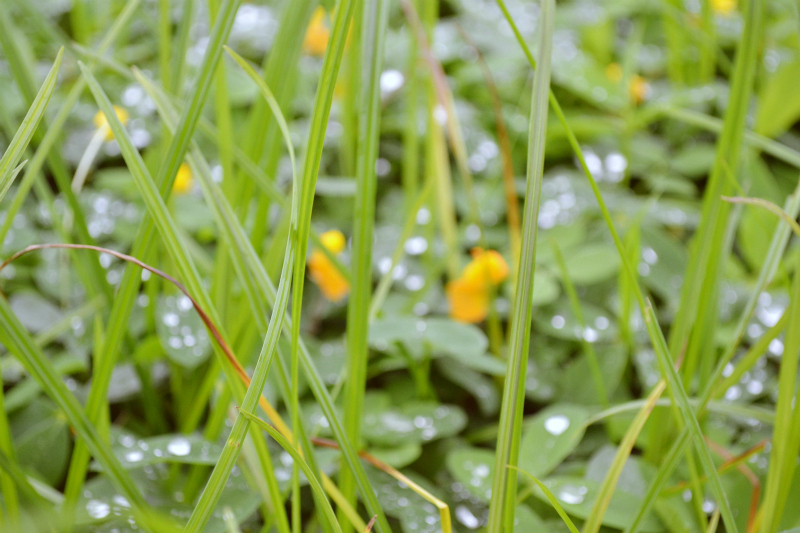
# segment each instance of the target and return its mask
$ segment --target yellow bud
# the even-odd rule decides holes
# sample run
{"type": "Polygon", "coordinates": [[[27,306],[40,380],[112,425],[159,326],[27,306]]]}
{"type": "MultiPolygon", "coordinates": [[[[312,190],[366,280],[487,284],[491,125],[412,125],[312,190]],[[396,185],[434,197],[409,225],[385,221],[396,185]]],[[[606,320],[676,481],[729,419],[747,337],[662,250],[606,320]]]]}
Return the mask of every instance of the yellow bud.
{"type": "Polygon", "coordinates": [[[317,7],[313,14],[306,33],[303,44],[303,50],[310,55],[323,55],[326,49],[330,35],[330,28],[325,24],[326,12],[322,7],[317,7]]]}
{"type": "MultiPolygon", "coordinates": [[[[308,260],[308,268],[309,276],[328,300],[335,302],[342,300],[349,292],[349,283],[327,256],[321,250],[312,250],[308,260]]],[[[331,230],[320,235],[321,244],[332,254],[338,254],[344,250],[346,243],[344,235],[339,230],[331,230]]]]}
{"type": "MultiPolygon", "coordinates": [[[[110,141],[114,139],[114,135],[109,126],[107,118],[102,111],[98,111],[94,117],[93,122],[98,129],[103,128],[107,129],[106,141],[110,141]]],[[[113,107],[117,117],[123,125],[127,124],[129,117],[127,110],[121,107],[114,105],[113,107]]]]}
{"type": "Polygon", "coordinates": [[[711,6],[713,11],[721,15],[725,16],[729,15],[735,11],[737,7],[737,0],[711,0],[711,6]]]}
{"type": "Polygon", "coordinates": [[[177,173],[173,186],[173,193],[181,195],[189,193],[193,187],[193,179],[191,169],[188,164],[182,163],[177,173]]]}
{"type": "Polygon", "coordinates": [[[462,274],[461,279],[477,285],[490,283],[496,285],[505,280],[509,273],[509,269],[505,260],[497,251],[491,250],[486,251],[480,248],[474,248],[472,252],[473,259],[465,268],[462,274]]]}
{"type": "Polygon", "coordinates": [[[346,245],[346,240],[342,232],[335,230],[331,230],[324,233],[320,236],[320,240],[323,246],[332,254],[337,254],[343,251],[346,245]]]}

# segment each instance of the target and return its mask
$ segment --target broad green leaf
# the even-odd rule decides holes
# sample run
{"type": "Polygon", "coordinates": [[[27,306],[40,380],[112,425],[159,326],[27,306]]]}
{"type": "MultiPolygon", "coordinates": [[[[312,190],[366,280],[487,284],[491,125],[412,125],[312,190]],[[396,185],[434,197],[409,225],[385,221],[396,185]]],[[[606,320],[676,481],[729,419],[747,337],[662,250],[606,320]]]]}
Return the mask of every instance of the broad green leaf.
{"type": "Polygon", "coordinates": [[[161,345],[168,358],[175,363],[183,367],[191,369],[196,367],[206,361],[211,352],[211,341],[202,321],[193,307],[190,299],[181,293],[176,296],[168,296],[159,298],[156,310],[156,328],[161,345]]]}
{"type": "Polygon", "coordinates": [[[21,466],[32,469],[45,481],[52,486],[56,486],[62,481],[68,462],[70,446],[70,438],[69,429],[66,418],[49,399],[41,398],[34,401],[25,408],[17,412],[9,421],[10,427],[17,453],[17,459],[21,466]]]}
{"type": "Polygon", "coordinates": [[[567,404],[557,404],[549,407],[540,412],[528,423],[520,444],[519,464],[521,469],[537,477],[543,476],[550,472],[564,460],[578,445],[585,432],[585,423],[589,416],[589,412],[584,408],[567,404]]]}
{"type": "Polygon", "coordinates": [[[363,433],[365,440],[381,446],[393,446],[409,444],[419,444],[442,438],[456,435],[466,426],[467,416],[460,407],[429,402],[414,401],[398,407],[393,407],[375,400],[374,395],[369,395],[365,402],[363,433]]]}
{"type": "Polygon", "coordinates": [[[138,438],[128,433],[124,433],[117,436],[113,450],[123,467],[129,469],[137,468],[155,464],[166,463],[194,464],[203,465],[214,465],[218,459],[221,451],[221,446],[194,434],[187,435],[175,434],[144,438],[138,438]]]}
{"type": "MultiPolygon", "coordinates": [[[[566,366],[560,376],[560,393],[563,400],[579,404],[598,405],[598,397],[595,384],[592,378],[589,361],[584,354],[580,354],[566,366]]],[[[626,367],[627,359],[625,347],[620,345],[608,347],[597,347],[597,357],[607,395],[611,396],[619,385],[626,367]]]]}
{"type": "MultiPolygon", "coordinates": [[[[400,522],[402,533],[438,533],[442,531],[441,521],[438,509],[413,491],[404,483],[398,481],[384,472],[372,468],[367,472],[372,486],[376,492],[378,500],[387,515],[397,518],[400,522]]],[[[408,477],[436,496],[437,491],[433,490],[430,484],[417,475],[412,474],[408,477]]]]}
{"type": "Polygon", "coordinates": [[[478,448],[456,448],[448,453],[446,461],[448,470],[455,480],[461,484],[471,495],[487,503],[491,497],[492,480],[494,475],[495,452],[491,450],[478,448]]]}
{"type": "Polygon", "coordinates": [[[572,250],[566,258],[567,269],[573,282],[578,285],[591,285],[609,279],[617,273],[620,265],[619,255],[613,245],[598,243],[584,245],[575,250],[572,250]]]}
{"type": "MultiPolygon", "coordinates": [[[[583,519],[588,517],[597,494],[599,484],[582,478],[565,476],[546,479],[544,483],[547,487],[558,500],[563,509],[571,516],[583,519]]],[[[616,491],[603,518],[603,525],[619,529],[624,529],[630,524],[641,502],[637,496],[621,491],[616,491]]],[[[654,533],[662,531],[663,527],[658,519],[651,515],[646,518],[641,524],[639,530],[644,533],[654,533]]],[[[544,493],[537,486],[532,493],[543,502],[549,502],[544,493]]]]}

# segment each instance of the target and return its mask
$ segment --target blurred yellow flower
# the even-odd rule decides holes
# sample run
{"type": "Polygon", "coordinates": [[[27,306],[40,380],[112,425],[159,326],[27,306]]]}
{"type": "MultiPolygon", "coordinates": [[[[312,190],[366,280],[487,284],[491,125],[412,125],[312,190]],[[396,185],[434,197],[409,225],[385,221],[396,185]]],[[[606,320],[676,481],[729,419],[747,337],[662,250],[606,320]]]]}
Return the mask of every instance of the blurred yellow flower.
{"type": "Polygon", "coordinates": [[[498,252],[491,250],[486,251],[480,248],[474,248],[472,252],[473,259],[465,268],[459,278],[448,283],[446,287],[446,292],[449,304],[451,318],[461,322],[476,323],[483,321],[489,313],[490,291],[507,278],[510,271],[505,260],[498,252]]]}
{"type": "MultiPolygon", "coordinates": [[[[312,250],[308,260],[308,269],[310,278],[317,285],[328,300],[335,302],[341,301],[349,292],[349,283],[323,252],[319,250],[312,250]]],[[[345,236],[338,230],[331,230],[320,235],[321,244],[333,255],[341,253],[344,249],[346,244],[345,236]]]]}
{"type": "Polygon", "coordinates": [[[191,169],[187,163],[183,163],[179,168],[173,185],[173,193],[181,195],[189,193],[192,189],[194,183],[191,169]]]}
{"type": "Polygon", "coordinates": [[[721,15],[728,15],[735,11],[737,7],[737,0],[711,0],[711,6],[713,11],[721,15]]]}
{"type": "Polygon", "coordinates": [[[326,22],[326,13],[323,7],[317,7],[314,12],[306,32],[303,44],[303,50],[310,55],[323,55],[326,49],[330,35],[330,29],[326,22]]]}
{"type": "Polygon", "coordinates": [[[632,101],[637,105],[642,103],[649,95],[650,91],[650,87],[645,79],[638,75],[633,75],[630,80],[629,85],[629,94],[632,101]]]}
{"type": "MultiPolygon", "coordinates": [[[[107,118],[102,111],[98,111],[94,117],[93,122],[98,129],[104,128],[107,131],[105,140],[110,141],[114,139],[114,135],[110,128],[107,118]]],[[[113,107],[117,117],[124,126],[129,121],[129,114],[125,108],[114,105],[113,107]]]]}

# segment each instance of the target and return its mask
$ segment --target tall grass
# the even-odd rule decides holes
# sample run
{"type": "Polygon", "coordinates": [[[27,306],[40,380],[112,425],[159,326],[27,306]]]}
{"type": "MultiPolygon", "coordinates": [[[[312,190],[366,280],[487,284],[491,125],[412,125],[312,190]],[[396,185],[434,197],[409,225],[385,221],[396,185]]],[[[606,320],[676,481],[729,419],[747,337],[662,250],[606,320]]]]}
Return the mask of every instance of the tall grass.
{"type": "Polygon", "coordinates": [[[544,151],[547,122],[555,1],[545,0],[542,4],[539,35],[539,50],[540,58],[534,76],[533,91],[528,138],[526,190],[521,239],[521,245],[509,339],[509,353],[500,418],[500,432],[498,436],[488,529],[492,533],[511,530],[514,526],[517,480],[509,468],[517,466],[521,433],[525,378],[527,367],[531,329],[532,304],[539,209],[544,161],[544,151]]]}
{"type": "MultiPolygon", "coordinates": [[[[150,7],[157,75],[129,66],[120,52],[139,22],[140,0],[125,3],[100,40],[94,36],[113,11],[100,9],[100,2],[76,1],[67,18],[70,36],[50,20],[41,20],[42,32],[57,46],[67,46],[67,53],[80,58],[72,86],[56,99],[65,48],[61,48],[39,89],[30,40],[15,28],[11,10],[0,5],[0,44],[27,111],[0,161],[0,200],[7,196],[7,216],[0,227],[1,242],[12,230],[32,188],[48,208],[59,238],[91,248],[95,243],[87,228],[87,213],[71,186],[70,165],[61,156],[62,133],[86,91],[106,116],[135,189],[146,207],[129,254],[145,263],[161,262],[182,281],[215,340],[213,360],[195,371],[170,364],[169,387],[178,431],[225,443],[216,464],[188,466],[183,492],[193,507],[183,531],[202,532],[212,518],[238,461],[259,496],[265,531],[392,531],[366,468],[379,468],[433,504],[439,511],[443,533],[450,533],[450,495],[442,496],[364,451],[364,416],[370,366],[369,325],[380,315],[422,206],[433,209],[437,228],[427,230],[432,243],[440,244],[430,277],[455,279],[460,271],[460,226],[474,223],[486,241],[465,138],[448,74],[433,50],[439,1],[401,1],[410,44],[402,113],[384,122],[401,138],[403,197],[401,237],[378,284],[373,279],[376,202],[380,192],[375,165],[382,144],[382,77],[392,10],[389,0],[338,0],[301,151],[292,124],[303,36],[317,2],[304,0],[283,3],[274,45],[259,69],[228,47],[229,58],[223,56],[241,0],[209,0],[207,9],[211,26],[203,57],[197,65],[186,63],[201,2],[184,1],[179,19],[171,20],[175,2],[160,0],[150,7]],[[319,249],[350,284],[345,326],[346,365],[333,391],[321,376],[306,343],[309,297],[303,296],[308,247],[319,249]],[[345,172],[355,174],[350,267],[324,248],[311,222],[338,79],[347,81],[348,92],[338,111],[344,125],[338,158],[345,172]],[[106,71],[139,85],[156,105],[163,143],[143,156],[114,112],[106,71]],[[186,161],[196,178],[216,230],[214,248],[181,229],[170,197],[179,167],[186,161]],[[307,383],[336,443],[316,437],[299,396],[307,383]],[[289,489],[281,489],[268,442],[275,441],[293,459],[289,489]],[[229,82],[247,75],[258,93],[245,119],[233,100],[239,88],[229,82]],[[323,472],[315,445],[338,448],[341,459],[335,481],[323,472]],[[265,390],[269,379],[289,417],[286,423],[265,390]],[[291,167],[290,194],[278,180],[284,156],[291,167]],[[47,177],[52,177],[70,216],[60,215],[47,177]],[[213,147],[223,178],[216,182],[208,147],[213,147]],[[423,110],[427,121],[425,132],[417,126],[423,110]]],[[[582,525],[583,533],[600,532],[624,471],[638,445],[657,467],[625,533],[636,533],[682,464],[688,472],[697,527],[713,531],[721,519],[727,532],[736,533],[740,521],[707,440],[707,411],[754,418],[774,426],[764,493],[747,532],[777,533],[793,502],[791,492],[800,444],[797,369],[800,364],[800,263],[786,262],[792,277],[786,314],[733,364],[759,296],[775,278],[792,230],[799,233],[800,185],[782,208],[758,198],[732,200],[766,208],[782,218],[731,332],[722,330],[718,303],[739,219],[725,196],[739,191],[740,161],[746,150],[760,150],[780,161],[800,168],[800,151],[747,130],[766,9],[756,0],[743,2],[743,29],[730,80],[731,89],[723,121],[667,103],[620,111],[628,129],[647,128],[664,118],[719,134],[679,304],[667,338],[651,298],[635,270],[642,234],[630,227],[623,241],[568,114],[551,88],[555,0],[541,0],[536,61],[504,1],[496,0],[533,71],[521,232],[511,227],[511,249],[516,262],[506,340],[495,311],[487,323],[493,352],[505,361],[487,532],[515,531],[516,508],[533,490],[540,491],[571,532],[579,530],[547,483],[518,470],[533,312],[540,203],[550,122],[557,123],[587,180],[621,260],[621,339],[632,349],[642,340],[626,324],[633,306],[644,319],[646,337],[657,357],[661,378],[643,400],[616,397],[603,381],[602,362],[591,341],[580,343],[587,359],[598,403],[586,425],[635,411],[582,525]],[[785,331],[784,351],[777,383],[775,412],[718,401],[785,331]],[[707,492],[716,501],[715,513],[709,518],[700,505],[707,492]]],[[[172,288],[152,280],[143,289],[140,271],[128,264],[115,290],[95,255],[69,247],[66,252],[88,297],[76,317],[103,309],[95,320],[92,380],[83,406],[61,378],[68,370],[47,357],[42,344],[57,337],[57,327],[35,339],[0,297],[0,340],[44,392],[55,401],[77,437],[61,495],[44,489],[18,465],[4,394],[0,389],[0,523],[16,529],[28,504],[50,517],[54,501],[60,505],[59,527],[71,528],[92,458],[131,505],[133,515],[144,530],[175,531],[174,521],[157,516],[109,443],[112,375],[127,344],[136,299],[141,291],[153,301],[172,288]]],[[[698,28],[684,28],[689,15],[681,2],[664,0],[660,15],[667,49],[667,77],[673,88],[707,82],[728,60],[719,54],[710,3],[702,2],[698,28]]],[[[581,298],[558,242],[553,243],[555,265],[579,327],[585,327],[581,298]]],[[[160,398],[144,382],[143,415],[155,433],[167,431],[160,398]]],[[[516,203],[510,140],[502,140],[508,206],[516,203]]],[[[500,92],[491,91],[497,130],[504,122],[500,92]]],[[[434,449],[433,458],[463,444],[458,439],[434,449]]],[[[229,514],[224,519],[230,532],[241,528],[229,514]]],[[[153,304],[145,311],[151,326],[156,319],[153,304]]],[[[634,53],[644,28],[636,27],[634,53]]]]}

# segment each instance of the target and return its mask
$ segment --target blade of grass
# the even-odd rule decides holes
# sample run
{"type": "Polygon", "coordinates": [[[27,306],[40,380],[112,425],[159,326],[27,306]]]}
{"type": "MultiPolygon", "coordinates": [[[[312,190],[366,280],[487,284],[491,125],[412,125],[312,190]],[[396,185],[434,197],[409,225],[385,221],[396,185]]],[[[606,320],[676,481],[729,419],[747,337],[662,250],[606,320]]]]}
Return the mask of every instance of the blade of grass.
{"type": "Polygon", "coordinates": [[[21,124],[0,161],[0,200],[4,197],[20,169],[16,166],[32,138],[34,133],[42,118],[57,83],[59,71],[63,57],[63,46],[57,54],[55,61],[21,124]]]}
{"type": "MultiPolygon", "coordinates": [[[[16,31],[9,16],[10,10],[0,8],[0,41],[14,79],[19,87],[25,103],[31,106],[36,96],[36,74],[33,68],[34,62],[30,59],[33,55],[26,35],[16,31]]],[[[51,151],[47,153],[48,164],[58,188],[64,195],[71,213],[72,223],[80,242],[92,244],[94,241],[88,230],[82,208],[71,188],[71,175],[60,151],[51,151]]],[[[85,257],[86,262],[77,262],[77,272],[90,297],[94,297],[101,293],[110,301],[114,292],[105,277],[105,272],[96,258],[85,257]]],[[[47,117],[41,119],[43,128],[35,130],[33,138],[35,144],[43,140],[42,130],[49,131],[49,123],[47,117]]],[[[66,240],[70,239],[71,229],[54,222],[58,230],[66,240]]],[[[36,168],[35,155],[28,170],[32,171],[36,168]]],[[[14,221],[7,216],[6,221],[14,221]]]]}
{"type": "Polygon", "coordinates": [[[666,383],[662,378],[649,394],[645,403],[636,416],[626,432],[618,447],[617,452],[601,485],[594,503],[583,527],[582,533],[598,533],[602,525],[602,520],[607,510],[623,469],[627,460],[630,456],[636,441],[658,400],[666,388],[666,383]]]}
{"type": "MultiPolygon", "coordinates": [[[[359,449],[362,445],[361,431],[369,353],[368,342],[370,300],[372,289],[372,246],[374,238],[375,207],[377,188],[377,175],[375,170],[380,134],[380,80],[383,68],[384,52],[387,31],[389,2],[385,0],[375,0],[366,4],[363,10],[361,64],[358,69],[362,76],[358,117],[358,129],[359,135],[356,147],[356,193],[353,215],[352,260],[352,283],[347,310],[347,353],[346,366],[348,377],[344,387],[343,418],[344,427],[352,444],[359,449]]],[[[347,467],[344,457],[339,480],[341,491],[351,503],[356,501],[356,487],[354,477],[347,467]]]]}
{"type": "Polygon", "coordinates": [[[329,503],[315,472],[310,468],[296,448],[283,436],[274,428],[253,414],[243,411],[242,415],[255,424],[262,430],[267,432],[285,451],[291,455],[293,460],[302,470],[308,480],[314,494],[315,499],[322,509],[324,517],[331,529],[335,531],[341,532],[342,530],[329,503]]]}
{"type": "MultiPolygon", "coordinates": [[[[72,110],[85,89],[85,81],[80,77],[74,84],[65,98],[60,104],[57,115],[48,126],[22,178],[12,202],[7,211],[6,217],[0,230],[0,242],[4,241],[7,233],[17,213],[22,206],[27,194],[40,171],[48,154],[55,144],[72,110]]],[[[106,35],[97,46],[96,53],[101,54],[105,53],[116,40],[127,25],[138,7],[141,0],[131,0],[120,13],[106,35]]],[[[89,61],[90,68],[94,68],[96,61],[89,61]]]]}
{"type": "Polygon", "coordinates": [[[540,489],[550,502],[553,508],[558,514],[564,523],[569,529],[571,533],[580,533],[577,528],[563,509],[558,500],[547,487],[547,486],[529,473],[516,467],[508,465],[509,467],[523,474],[532,480],[540,489]]]}
{"type": "MultiPolygon", "coordinates": [[[[652,307],[645,298],[626,255],[624,246],[617,232],[608,209],[592,174],[587,165],[579,144],[567,122],[560,104],[550,90],[550,103],[558,119],[562,123],[569,142],[580,164],[581,169],[587,178],[607,226],[611,234],[625,270],[630,278],[632,287],[662,372],[667,380],[668,386],[678,406],[680,415],[687,427],[688,431],[697,448],[703,467],[709,475],[710,481],[714,495],[720,508],[724,523],[731,533],[735,533],[737,529],[731,509],[715,468],[710,452],[704,442],[702,432],[681,380],[672,364],[673,360],[652,307]]],[[[508,14],[508,10],[502,9],[532,67],[536,67],[535,61],[513,20],[508,14]]],[[[497,0],[502,7],[504,0],[497,0]]]]}
{"type": "MultiPolygon", "coordinates": [[[[210,169],[204,161],[201,150],[195,146],[190,161],[197,175],[219,227],[223,229],[228,240],[232,243],[229,247],[238,276],[247,288],[246,294],[250,300],[256,321],[260,328],[267,329],[264,318],[270,304],[262,300],[266,297],[270,297],[274,303],[275,290],[254,251],[244,232],[221,190],[213,181],[210,169]]],[[[135,71],[137,78],[147,92],[154,100],[162,117],[169,128],[173,128],[176,121],[163,95],[139,72],[135,71]]],[[[267,102],[273,102],[272,109],[279,111],[269,89],[248,64],[242,60],[245,71],[257,82],[267,102]]],[[[261,406],[283,434],[290,438],[292,434],[274,410],[269,405],[262,402],[261,406]]],[[[337,488],[325,475],[321,473],[323,485],[332,496],[346,506],[347,502],[341,498],[337,488]]],[[[288,381],[281,357],[277,359],[280,383],[284,393],[284,397],[288,399],[288,381]]],[[[303,445],[307,452],[306,459],[312,467],[316,469],[310,444],[301,424],[297,432],[304,440],[303,445]]],[[[276,117],[289,147],[290,159],[294,158],[287,126],[282,115],[278,113],[276,117]]],[[[327,393],[318,374],[313,374],[312,385],[316,383],[315,394],[327,393]]],[[[306,372],[311,368],[309,354],[301,341],[301,351],[306,372]]],[[[352,510],[348,509],[349,516],[355,525],[362,522],[352,510]]],[[[336,413],[330,409],[325,415],[336,422],[336,413]]],[[[330,399],[321,398],[320,403],[324,405],[331,405],[330,399]]],[[[240,60],[236,54],[232,53],[233,58],[240,60]]],[[[288,329],[284,328],[284,333],[288,336],[288,329]]]]}
{"type": "MultiPolygon", "coordinates": [[[[197,79],[180,120],[177,132],[173,137],[155,183],[158,191],[157,198],[150,198],[151,216],[145,216],[135,239],[131,254],[138,258],[150,251],[155,235],[154,214],[151,210],[161,199],[161,207],[164,208],[162,198],[168,198],[179,166],[182,162],[202,109],[214,72],[222,51],[221,45],[227,40],[240,0],[225,0],[209,37],[209,43],[197,79]]],[[[95,370],[95,377],[87,401],[87,411],[92,421],[99,421],[106,398],[106,393],[122,340],[127,330],[128,321],[140,284],[139,272],[128,265],[124,272],[110,312],[103,352],[97,359],[104,364],[95,370]]],[[[65,489],[69,510],[77,499],[88,464],[88,456],[79,446],[74,452],[70,471],[75,473],[65,489]]],[[[137,186],[147,182],[143,161],[130,143],[126,161],[133,168],[129,158],[133,158],[140,166],[130,170],[138,176],[137,186]]],[[[177,238],[177,230],[174,225],[168,230],[162,217],[162,227],[173,239],[177,238]]],[[[115,126],[120,125],[115,112],[103,112],[115,126]]],[[[130,139],[121,127],[119,133],[113,133],[118,142],[130,139]]],[[[93,78],[90,69],[83,66],[81,71],[93,78]]],[[[192,269],[191,275],[197,276],[197,271],[192,269]]],[[[189,269],[189,265],[184,263],[183,268],[189,269]]]]}
{"type": "MultiPolygon", "coordinates": [[[[333,21],[333,26],[327,50],[323,61],[322,72],[315,98],[302,177],[300,181],[300,199],[297,229],[297,247],[294,270],[292,312],[293,321],[291,330],[292,336],[292,377],[296,378],[295,368],[303,357],[306,374],[310,381],[316,381],[316,371],[309,372],[303,351],[300,347],[300,322],[305,274],[307,245],[316,183],[337,75],[344,51],[349,23],[353,13],[356,1],[350,0],[340,0],[333,21]]],[[[364,473],[353,452],[352,444],[340,425],[331,419],[328,412],[326,414],[347,459],[346,459],[356,478],[367,508],[370,514],[378,516],[378,531],[383,532],[391,531],[386,518],[364,473]]],[[[295,387],[291,408],[293,412],[297,410],[296,388],[295,387]]],[[[333,407],[320,401],[325,411],[333,407]]],[[[315,392],[319,401],[321,395],[315,392]]],[[[317,385],[312,382],[312,390],[317,385]]]]}
{"type": "MultiPolygon", "coordinates": [[[[735,355],[739,343],[743,337],[750,319],[756,307],[759,296],[771,280],[778,267],[782,252],[786,245],[790,232],[789,225],[781,226],[774,232],[767,255],[760,271],[759,276],[737,324],[733,341],[718,362],[714,375],[709,381],[709,385],[703,392],[697,413],[701,413],[712,397],[724,395],[725,389],[715,385],[722,382],[725,368],[735,355]]],[[[689,442],[689,436],[688,429],[684,429],[682,433],[674,442],[666,459],[662,462],[657,475],[647,492],[636,517],[626,533],[635,533],[636,529],[652,506],[666,483],[689,442]]],[[[787,201],[787,210],[795,216],[800,212],[800,184],[787,201]]]]}
{"type": "Polygon", "coordinates": [[[516,467],[519,453],[524,397],[524,384],[528,360],[538,221],[538,215],[542,183],[548,108],[547,98],[549,94],[554,14],[555,8],[554,0],[543,0],[542,4],[539,29],[539,42],[540,62],[534,76],[527,156],[528,160],[527,179],[520,256],[510,329],[507,367],[500,419],[500,433],[498,437],[495,470],[487,531],[491,533],[513,530],[517,481],[516,476],[510,476],[507,467],[516,467]]]}
{"type": "MultiPolygon", "coordinates": [[[[0,335],[5,346],[22,364],[30,375],[39,382],[42,390],[56,402],[64,413],[75,432],[102,466],[106,474],[116,487],[129,500],[136,516],[143,518],[148,506],[129,474],[121,465],[108,445],[104,442],[76,399],[69,391],[51,363],[16,317],[5,298],[0,298],[0,335]]],[[[143,520],[140,524],[146,528],[147,522],[143,520]]]]}

